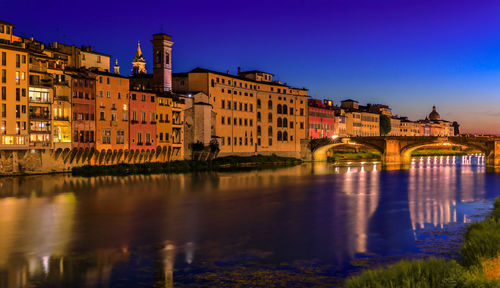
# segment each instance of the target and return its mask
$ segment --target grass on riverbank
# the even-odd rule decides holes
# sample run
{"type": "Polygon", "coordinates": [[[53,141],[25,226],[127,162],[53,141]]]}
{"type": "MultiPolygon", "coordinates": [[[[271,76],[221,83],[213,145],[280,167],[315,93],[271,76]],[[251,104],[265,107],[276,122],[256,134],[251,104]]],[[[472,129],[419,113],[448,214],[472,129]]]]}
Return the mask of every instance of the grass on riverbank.
{"type": "Polygon", "coordinates": [[[345,288],[387,287],[499,287],[500,283],[500,197],[495,201],[494,208],[489,217],[482,221],[473,223],[468,226],[465,234],[458,261],[433,258],[426,260],[404,261],[382,268],[367,270],[347,280],[345,284],[345,288]]]}
{"type": "Polygon", "coordinates": [[[336,152],[332,154],[334,155],[328,156],[327,161],[332,162],[344,161],[353,160],[351,161],[360,160],[371,160],[376,159],[380,160],[381,158],[381,153],[377,151],[361,151],[357,152],[336,152]]]}
{"type": "Polygon", "coordinates": [[[89,165],[72,168],[72,174],[76,176],[93,176],[116,175],[147,174],[159,174],[182,173],[212,171],[244,171],[256,169],[293,166],[302,163],[300,159],[289,157],[282,157],[274,155],[264,156],[266,155],[258,155],[245,157],[239,156],[230,156],[218,158],[211,161],[201,161],[185,160],[166,162],[131,164],[101,165],[103,166],[89,165]]]}

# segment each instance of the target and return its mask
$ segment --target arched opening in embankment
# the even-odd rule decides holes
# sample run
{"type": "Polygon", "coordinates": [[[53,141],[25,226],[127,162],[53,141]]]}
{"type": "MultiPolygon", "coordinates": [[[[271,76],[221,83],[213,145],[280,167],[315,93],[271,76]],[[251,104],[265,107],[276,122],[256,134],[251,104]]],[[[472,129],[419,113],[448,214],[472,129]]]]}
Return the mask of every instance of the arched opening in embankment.
{"type": "Polygon", "coordinates": [[[364,160],[367,159],[374,160],[372,159],[380,160],[384,152],[383,148],[379,147],[374,144],[366,143],[349,142],[345,143],[341,142],[342,143],[335,143],[323,146],[317,149],[313,153],[313,161],[325,161],[329,160],[334,161],[364,160]]]}

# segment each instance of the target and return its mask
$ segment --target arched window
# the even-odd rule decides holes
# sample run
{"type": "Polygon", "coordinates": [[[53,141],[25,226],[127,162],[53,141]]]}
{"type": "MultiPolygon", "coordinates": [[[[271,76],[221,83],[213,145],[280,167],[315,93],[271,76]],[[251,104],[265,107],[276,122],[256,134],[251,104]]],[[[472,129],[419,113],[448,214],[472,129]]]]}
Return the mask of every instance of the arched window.
{"type": "Polygon", "coordinates": [[[257,112],[257,121],[260,122],[261,120],[261,113],[259,112],[257,112]]]}
{"type": "Polygon", "coordinates": [[[165,64],[169,65],[170,63],[170,55],[167,51],[165,54],[165,64]]]}
{"type": "Polygon", "coordinates": [[[283,132],[279,131],[277,133],[277,140],[280,141],[282,140],[282,133],[283,132]]]}
{"type": "Polygon", "coordinates": [[[287,112],[288,108],[286,104],[284,105],[283,106],[283,114],[287,114],[288,112],[288,110],[287,112]]]}
{"type": "Polygon", "coordinates": [[[280,114],[282,113],[282,108],[281,104],[278,104],[277,107],[277,113],[280,114]]]}
{"type": "Polygon", "coordinates": [[[288,127],[288,123],[287,118],[283,118],[283,123],[282,127],[288,128],[286,127],[288,127]]]}
{"type": "Polygon", "coordinates": [[[270,99],[268,102],[268,109],[272,109],[273,105],[272,101],[270,99]]]}
{"type": "Polygon", "coordinates": [[[284,131],[283,134],[283,141],[288,141],[288,135],[286,131],[284,131]]]}
{"type": "Polygon", "coordinates": [[[277,127],[282,127],[282,119],[278,117],[277,120],[277,127]]]}
{"type": "Polygon", "coordinates": [[[261,100],[259,99],[257,99],[257,108],[261,108],[261,100]]]}
{"type": "Polygon", "coordinates": [[[261,136],[261,126],[257,126],[257,136],[261,136]]]}
{"type": "Polygon", "coordinates": [[[272,113],[269,113],[268,116],[268,122],[270,123],[274,122],[272,121],[273,117],[272,119],[272,113]]]}
{"type": "Polygon", "coordinates": [[[268,136],[271,137],[272,137],[272,131],[273,133],[272,128],[272,126],[269,126],[268,129],[268,136]]]}
{"type": "Polygon", "coordinates": [[[162,62],[161,56],[162,54],[158,51],[157,50],[155,57],[155,63],[157,64],[161,64],[162,62]]]}

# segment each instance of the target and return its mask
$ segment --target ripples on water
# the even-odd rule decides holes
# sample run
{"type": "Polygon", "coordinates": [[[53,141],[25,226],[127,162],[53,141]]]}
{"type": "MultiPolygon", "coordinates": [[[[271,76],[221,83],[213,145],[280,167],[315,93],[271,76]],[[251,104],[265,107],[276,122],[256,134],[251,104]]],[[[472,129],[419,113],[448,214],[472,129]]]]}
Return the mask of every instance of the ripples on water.
{"type": "Polygon", "coordinates": [[[212,173],[193,175],[166,175],[83,178],[59,175],[0,178],[0,287],[182,287],[205,286],[232,287],[238,282],[249,286],[334,285],[337,280],[367,265],[394,261],[403,257],[419,257],[427,255],[453,256],[460,241],[460,234],[465,224],[487,213],[493,199],[499,195],[500,174],[487,173],[482,155],[458,157],[432,157],[414,158],[409,170],[385,171],[377,162],[346,163],[337,165],[322,163],[309,164],[288,168],[238,173],[212,173]]]}

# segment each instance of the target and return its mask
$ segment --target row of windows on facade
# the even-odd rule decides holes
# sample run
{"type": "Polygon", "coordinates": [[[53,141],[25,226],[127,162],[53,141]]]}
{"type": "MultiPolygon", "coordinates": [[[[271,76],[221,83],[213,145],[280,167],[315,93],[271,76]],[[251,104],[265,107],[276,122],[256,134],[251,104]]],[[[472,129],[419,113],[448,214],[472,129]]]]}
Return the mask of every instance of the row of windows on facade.
{"type": "MultiPolygon", "coordinates": [[[[229,86],[238,87],[243,88],[256,90],[259,89],[260,91],[260,85],[251,84],[240,82],[238,82],[234,80],[231,82],[231,80],[227,80],[227,84],[229,86]]],[[[211,87],[215,87],[215,83],[217,83],[226,84],[226,82],[224,78],[220,79],[216,78],[214,82],[214,79],[211,79],[211,87]]],[[[280,93],[287,94],[287,92],[286,88],[277,88],[277,92],[280,93]]],[[[272,86],[271,85],[270,90],[270,91],[274,91],[274,87],[272,86]]],[[[293,90],[289,89],[289,93],[291,94],[293,90]]],[[[181,81],[181,85],[183,84],[181,81]]]]}
{"type": "MultiPolygon", "coordinates": [[[[26,114],[26,105],[16,105],[15,113],[16,117],[17,118],[21,118],[21,113],[24,114],[26,114]]],[[[1,104],[1,112],[0,116],[3,118],[6,118],[7,116],[7,105],[5,104],[1,104]]]]}
{"type": "MultiPolygon", "coordinates": [[[[267,135],[268,137],[272,137],[273,133],[273,130],[272,126],[269,126],[268,129],[268,135],[267,135]]],[[[262,133],[261,126],[257,126],[257,136],[262,136],[262,133]]],[[[287,133],[286,135],[288,135],[288,133],[287,131],[282,132],[285,133],[287,133]]],[[[282,133],[281,131],[278,131],[278,133],[282,133]]]]}
{"type": "MultiPolygon", "coordinates": [[[[248,112],[253,112],[253,104],[251,104],[239,102],[239,103],[235,101],[232,103],[233,105],[233,110],[236,110],[248,112]]],[[[227,102],[227,106],[226,107],[226,102],[225,100],[221,100],[221,109],[226,109],[231,109],[231,105],[231,101],[228,100],[227,102]]]]}
{"type": "MultiPolygon", "coordinates": [[[[110,91],[106,91],[106,98],[111,98],[111,93],[110,91]]],[[[121,92],[118,92],[117,97],[117,99],[122,99],[122,97],[121,92]]],[[[99,97],[102,98],[103,98],[103,92],[105,91],[100,90],[99,93],[99,97]]],[[[128,92],[125,96],[125,99],[128,99],[128,92]]]]}
{"type": "MultiPolygon", "coordinates": [[[[141,96],[141,101],[146,102],[147,98],[147,96],[143,94],[141,96]]],[[[134,92],[132,95],[131,93],[131,100],[137,100],[137,96],[134,92]]],[[[154,103],[155,102],[155,98],[154,96],[150,96],[150,102],[154,103]]]]}
{"type": "MultiPolygon", "coordinates": [[[[142,124],[146,124],[147,120],[147,111],[140,111],[141,115],[141,119],[140,119],[142,124]]],[[[133,110],[132,113],[131,121],[135,121],[132,123],[138,123],[137,115],[137,111],[133,110]]],[[[150,113],[150,122],[154,123],[157,117],[155,116],[155,112],[151,111],[149,111],[150,113]]]]}
{"type": "MultiPolygon", "coordinates": [[[[24,88],[16,88],[16,101],[20,101],[21,100],[21,96],[24,97],[26,96],[26,89],[24,88]]],[[[7,100],[7,90],[5,86],[2,86],[0,90],[1,90],[0,95],[1,93],[1,100],[7,100]]]]}
{"type": "MultiPolygon", "coordinates": [[[[227,137],[227,141],[226,142],[226,138],[222,137],[221,140],[221,145],[224,146],[232,146],[230,145],[237,146],[253,146],[254,144],[253,138],[243,137],[233,137],[233,144],[231,144],[231,137],[227,137]]],[[[288,137],[288,133],[286,131],[284,132],[279,131],[277,134],[277,141],[280,142],[284,142],[293,141],[293,136],[288,137]]],[[[261,147],[261,138],[257,138],[257,145],[261,147]]],[[[268,138],[268,145],[272,147],[272,138],[268,138]]]]}
{"type": "Polygon", "coordinates": [[[5,25],[0,24],[0,33],[5,34],[6,34],[10,35],[11,33],[11,26],[5,25]]]}
{"type": "Polygon", "coordinates": [[[135,142],[136,140],[136,138],[132,138],[132,143],[136,143],[138,145],[143,145],[143,144],[147,145],[151,145],[153,142],[153,140],[151,138],[151,133],[146,132],[145,134],[144,132],[145,137],[145,141],[143,143],[143,134],[142,132],[138,132],[137,135],[137,142],[135,142]]]}
{"type": "MultiPolygon", "coordinates": [[[[85,79],[74,79],[73,82],[73,87],[84,87],[93,88],[94,84],[93,85],[94,81],[93,80],[85,79]]],[[[61,77],[61,81],[64,81],[64,78],[61,77]]],[[[60,75],[63,76],[65,75],[60,75]]]]}
{"type": "MultiPolygon", "coordinates": [[[[109,86],[110,82],[110,77],[106,77],[106,84],[108,84],[109,86]]],[[[99,76],[99,83],[102,84],[103,82],[103,77],[101,76],[99,76]]],[[[120,87],[121,85],[121,80],[123,79],[119,78],[116,80],[118,80],[117,82],[120,87]]]]}
{"type": "Polygon", "coordinates": [[[312,129],[330,130],[334,130],[334,124],[317,124],[311,123],[310,125],[309,123],[309,128],[312,129]]]}
{"type": "MultiPolygon", "coordinates": [[[[94,143],[94,131],[90,130],[75,130],[74,132],[73,141],[77,143],[94,143]]],[[[143,143],[142,132],[138,132],[137,137],[137,144],[134,137],[132,140],[132,142],[138,145],[149,144],[155,141],[151,139],[151,133],[145,133],[145,141],[143,143]]],[[[110,129],[103,129],[102,134],[102,144],[111,144],[111,133],[112,133],[110,129]]],[[[125,144],[124,130],[117,130],[116,133],[116,144],[125,144]]],[[[157,137],[158,137],[161,142],[169,141],[169,133],[158,133],[157,137]]]]}
{"type": "MultiPolygon", "coordinates": [[[[25,80],[26,75],[25,72],[16,71],[15,76],[15,82],[16,84],[20,84],[21,82],[21,80],[25,80]]],[[[6,82],[7,84],[7,70],[3,69],[2,68],[1,79],[1,83],[5,84],[6,82]]]]}
{"type": "Polygon", "coordinates": [[[335,115],[333,111],[331,113],[327,112],[318,112],[311,109],[309,109],[309,116],[315,117],[326,118],[334,119],[335,117],[335,115]]]}
{"type": "MultiPolygon", "coordinates": [[[[24,55],[16,54],[16,67],[19,68],[21,67],[21,63],[24,64],[26,64],[26,55],[24,55]]],[[[6,66],[7,64],[7,56],[6,52],[2,52],[1,55],[1,64],[2,66],[6,66]]]]}
{"type": "MultiPolygon", "coordinates": [[[[27,126],[27,124],[26,122],[16,121],[16,130],[17,134],[21,134],[22,129],[23,130],[26,130],[27,126]]],[[[7,122],[2,120],[0,128],[0,133],[5,135],[6,133],[7,135],[7,122]]]]}

